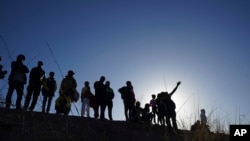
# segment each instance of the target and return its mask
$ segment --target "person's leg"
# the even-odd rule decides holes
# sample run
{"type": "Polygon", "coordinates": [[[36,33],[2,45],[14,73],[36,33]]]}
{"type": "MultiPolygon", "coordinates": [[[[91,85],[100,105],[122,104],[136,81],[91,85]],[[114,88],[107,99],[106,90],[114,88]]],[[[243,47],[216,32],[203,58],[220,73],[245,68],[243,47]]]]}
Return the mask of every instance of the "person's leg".
{"type": "Polygon", "coordinates": [[[89,112],[90,108],[89,103],[89,99],[86,98],[86,107],[87,117],[90,117],[89,112]]]}
{"type": "Polygon", "coordinates": [[[172,131],[172,126],[171,125],[169,112],[167,112],[166,116],[165,114],[166,118],[166,123],[169,130],[170,131],[172,131]]]}
{"type": "Polygon", "coordinates": [[[21,103],[23,94],[24,84],[19,82],[17,85],[16,89],[17,93],[16,105],[16,109],[21,109],[21,103]]]}
{"type": "Polygon", "coordinates": [[[27,94],[25,98],[24,108],[27,109],[29,108],[29,105],[33,91],[34,91],[32,86],[30,85],[28,85],[27,90],[27,94]]]}
{"type": "Polygon", "coordinates": [[[36,105],[38,98],[38,97],[40,94],[40,86],[36,86],[34,90],[32,102],[30,108],[31,111],[33,111],[36,105]]]}
{"type": "Polygon", "coordinates": [[[43,98],[42,107],[42,112],[45,112],[45,109],[48,97],[44,94],[43,98]]]}
{"type": "Polygon", "coordinates": [[[82,102],[81,114],[82,118],[85,114],[86,103],[85,98],[84,98],[82,102]]]}
{"type": "Polygon", "coordinates": [[[105,119],[105,110],[107,105],[103,102],[101,104],[101,110],[100,119],[105,119]]]}
{"type": "Polygon", "coordinates": [[[49,96],[48,98],[48,102],[46,112],[49,113],[51,105],[51,102],[53,98],[53,96],[49,96]]]}
{"type": "Polygon", "coordinates": [[[12,95],[14,91],[15,87],[13,83],[14,82],[9,82],[9,86],[8,91],[6,96],[6,100],[5,105],[6,103],[6,108],[10,108],[12,95]]]}
{"type": "Polygon", "coordinates": [[[108,106],[108,110],[109,120],[113,120],[112,115],[113,102],[111,101],[110,101],[107,106],[108,106]]]}
{"type": "Polygon", "coordinates": [[[128,113],[129,109],[128,103],[126,101],[122,101],[124,102],[124,112],[126,121],[130,120],[129,119],[128,113]]]}
{"type": "Polygon", "coordinates": [[[174,110],[171,116],[172,124],[173,124],[173,128],[177,131],[178,131],[178,128],[176,120],[176,114],[174,110]]]}

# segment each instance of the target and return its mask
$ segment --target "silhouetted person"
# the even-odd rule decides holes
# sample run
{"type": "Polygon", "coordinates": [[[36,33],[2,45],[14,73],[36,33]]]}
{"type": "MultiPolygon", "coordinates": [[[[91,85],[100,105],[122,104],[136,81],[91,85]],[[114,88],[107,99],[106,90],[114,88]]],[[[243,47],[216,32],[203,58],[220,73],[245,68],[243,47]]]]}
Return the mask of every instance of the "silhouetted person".
{"type": "Polygon", "coordinates": [[[152,113],[150,111],[150,104],[148,103],[147,102],[142,110],[142,121],[147,124],[150,124],[153,116],[152,117],[152,113]]]}
{"type": "Polygon", "coordinates": [[[167,115],[166,106],[164,105],[166,105],[163,96],[164,98],[164,93],[160,93],[158,94],[157,95],[156,102],[158,113],[158,123],[163,126],[165,126],[165,118],[167,115]]]}
{"type": "Polygon", "coordinates": [[[152,119],[155,125],[156,123],[157,125],[156,119],[156,115],[158,115],[157,108],[156,99],[156,95],[154,94],[152,94],[152,99],[150,101],[150,103],[149,103],[152,109],[152,119]]]}
{"type": "Polygon", "coordinates": [[[96,99],[95,95],[91,94],[89,104],[92,109],[93,107],[94,113],[94,118],[97,119],[99,117],[97,105],[96,99]]]}
{"type": "Polygon", "coordinates": [[[25,56],[22,54],[21,54],[17,56],[16,61],[12,61],[11,66],[11,72],[8,79],[9,81],[9,86],[8,91],[6,97],[6,108],[10,108],[12,95],[15,89],[17,93],[16,104],[16,109],[21,109],[21,103],[23,94],[24,84],[26,84],[27,79],[26,74],[27,72],[28,74],[29,70],[26,65],[23,64],[24,59],[25,61],[25,56]]]}
{"type": "Polygon", "coordinates": [[[126,121],[128,121],[130,117],[130,116],[135,104],[135,96],[132,84],[130,81],[127,81],[126,84],[126,86],[122,86],[124,87],[118,89],[118,90],[121,94],[121,97],[123,101],[124,105],[124,110],[126,121]]]}
{"type": "Polygon", "coordinates": [[[82,88],[81,95],[81,100],[82,104],[81,111],[81,116],[83,117],[85,114],[85,110],[87,114],[87,117],[90,117],[89,113],[90,107],[90,103],[89,105],[90,101],[91,95],[93,95],[90,88],[89,83],[90,82],[86,81],[84,83],[84,87],[82,88]]]}
{"type": "Polygon", "coordinates": [[[52,99],[53,99],[54,95],[55,92],[57,88],[57,84],[55,79],[54,78],[55,73],[54,72],[50,72],[49,75],[49,77],[45,79],[44,78],[42,90],[43,99],[42,108],[42,112],[45,112],[46,109],[46,113],[49,113],[52,99]],[[47,104],[47,109],[46,106],[46,102],[47,104]]]}
{"type": "Polygon", "coordinates": [[[201,112],[200,115],[201,129],[206,132],[210,132],[209,126],[207,124],[207,115],[206,117],[205,109],[201,109],[200,112],[201,112]]]}
{"type": "Polygon", "coordinates": [[[101,76],[99,81],[97,81],[94,83],[95,95],[96,102],[97,106],[97,111],[99,111],[99,106],[101,110],[100,113],[100,119],[105,119],[105,115],[106,103],[106,91],[104,83],[105,79],[105,77],[103,76],[101,76]]]}
{"type": "Polygon", "coordinates": [[[200,125],[200,120],[198,120],[192,125],[190,130],[192,131],[196,131],[200,129],[201,123],[200,125]]]}
{"type": "Polygon", "coordinates": [[[166,115],[166,122],[168,127],[171,132],[172,128],[173,125],[173,129],[174,127],[175,131],[178,131],[178,129],[176,121],[176,114],[175,110],[176,106],[174,102],[171,98],[172,96],[175,92],[181,83],[182,82],[178,81],[176,87],[172,90],[173,91],[169,93],[167,92],[161,92],[163,93],[163,97],[162,97],[164,102],[165,102],[166,109],[165,109],[167,114],[166,115]],[[172,125],[171,127],[170,118],[172,122],[172,125]]]}
{"type": "Polygon", "coordinates": [[[40,94],[42,82],[45,76],[45,71],[42,69],[43,63],[42,61],[38,61],[37,66],[37,67],[32,68],[31,72],[30,73],[29,80],[29,84],[27,88],[27,94],[26,96],[24,105],[25,109],[28,109],[28,107],[30,111],[33,111],[36,105],[38,97],[40,94]],[[31,98],[32,96],[32,101],[30,107],[29,106],[31,98]]]}
{"type": "Polygon", "coordinates": [[[200,114],[200,118],[201,124],[206,125],[207,124],[207,120],[205,112],[205,109],[201,109],[200,111],[201,113],[200,114]]]}
{"type": "Polygon", "coordinates": [[[131,110],[130,115],[129,117],[130,121],[137,123],[141,123],[142,121],[143,108],[141,108],[141,105],[139,101],[136,101],[135,104],[131,110]]]}
{"type": "Polygon", "coordinates": [[[114,93],[112,88],[110,86],[110,81],[106,81],[105,85],[106,89],[106,103],[108,108],[108,112],[109,120],[113,120],[112,115],[113,101],[112,101],[114,97],[114,93]]]}
{"type": "Polygon", "coordinates": [[[77,83],[74,77],[73,76],[75,73],[71,70],[69,70],[67,75],[62,81],[60,85],[59,96],[56,101],[56,103],[55,108],[57,113],[63,113],[64,115],[68,115],[70,111],[71,107],[71,103],[73,102],[73,98],[76,90],[77,84],[77,83]]]}
{"type": "MultiPolygon", "coordinates": [[[[7,74],[7,71],[5,70],[3,70],[3,66],[0,64],[0,79],[4,79],[6,74],[7,74]]],[[[2,58],[0,55],[0,61],[1,63],[2,58]]]]}

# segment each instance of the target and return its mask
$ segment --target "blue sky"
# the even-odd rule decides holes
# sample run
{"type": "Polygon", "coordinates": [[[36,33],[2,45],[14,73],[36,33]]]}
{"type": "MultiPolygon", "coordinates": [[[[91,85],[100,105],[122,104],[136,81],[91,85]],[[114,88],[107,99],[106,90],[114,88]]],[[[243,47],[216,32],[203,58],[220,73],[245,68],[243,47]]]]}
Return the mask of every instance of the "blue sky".
{"type": "MultiPolygon", "coordinates": [[[[179,80],[183,82],[172,98],[176,102],[179,119],[183,118],[193,123],[198,117],[198,109],[206,108],[207,113],[220,119],[228,123],[250,123],[249,95],[250,89],[250,64],[249,60],[250,46],[250,12],[249,8],[250,4],[247,0],[233,0],[175,1],[171,0],[163,1],[136,0],[118,1],[92,1],[88,0],[60,1],[50,0],[37,1],[25,0],[21,1],[13,0],[0,0],[0,33],[7,45],[7,48],[1,39],[0,43],[1,55],[3,59],[1,63],[9,71],[11,60],[15,60],[18,54],[23,53],[26,57],[26,63],[30,69],[35,66],[38,60],[42,60],[47,76],[50,71],[55,71],[58,86],[63,78],[56,64],[56,60],[65,76],[70,69],[75,71],[78,84],[77,90],[81,91],[84,81],[89,80],[91,86],[102,75],[106,76],[115,92],[113,115],[115,120],[124,120],[123,107],[120,95],[117,91],[128,80],[132,81],[137,99],[141,101],[143,105],[151,99],[151,94],[156,94],[162,91],[171,91],[179,80]],[[46,40],[50,45],[56,57],[55,61],[46,44],[46,40]],[[8,55],[8,49],[11,55],[8,55]]],[[[41,101],[37,102],[36,110],[41,111],[41,101]]],[[[4,98],[8,85],[1,89],[4,98]]],[[[80,111],[80,100],[75,105],[80,111]]],[[[73,114],[77,115],[74,107],[72,107],[73,114]]],[[[2,87],[7,81],[1,81],[2,87]]],[[[52,104],[51,112],[55,112],[52,104]]]]}

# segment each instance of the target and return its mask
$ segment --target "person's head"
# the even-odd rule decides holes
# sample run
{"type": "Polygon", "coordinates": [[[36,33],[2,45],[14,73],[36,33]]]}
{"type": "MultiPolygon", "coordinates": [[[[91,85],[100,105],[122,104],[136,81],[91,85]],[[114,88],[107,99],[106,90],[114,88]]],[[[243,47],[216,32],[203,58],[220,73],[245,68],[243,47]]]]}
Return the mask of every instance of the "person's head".
{"type": "Polygon", "coordinates": [[[73,70],[69,70],[68,72],[68,76],[74,77],[72,76],[75,74],[73,70]]]}
{"type": "Polygon", "coordinates": [[[150,104],[148,103],[146,103],[144,107],[145,109],[149,110],[150,108],[150,104]]]}
{"type": "Polygon", "coordinates": [[[87,81],[85,81],[84,84],[86,87],[89,86],[89,82],[87,81]]]}
{"type": "Polygon", "coordinates": [[[198,120],[197,119],[196,124],[200,124],[200,120],[198,120]]]}
{"type": "Polygon", "coordinates": [[[43,66],[43,62],[42,61],[38,61],[37,67],[38,65],[38,67],[42,67],[43,66]]]}
{"type": "Polygon", "coordinates": [[[106,81],[105,85],[109,87],[110,85],[110,81],[106,81]]]}
{"type": "Polygon", "coordinates": [[[105,80],[105,76],[101,76],[100,79],[101,82],[104,82],[105,80]]]}
{"type": "Polygon", "coordinates": [[[140,107],[140,103],[141,102],[137,101],[135,106],[138,107],[140,107]]]}
{"type": "Polygon", "coordinates": [[[154,94],[152,94],[152,98],[155,99],[156,97],[156,95],[154,94]]]}
{"type": "Polygon", "coordinates": [[[16,59],[17,62],[20,62],[25,61],[25,56],[23,54],[19,54],[16,59]]]}
{"type": "Polygon", "coordinates": [[[51,71],[49,74],[50,77],[53,78],[55,73],[51,71]]]}
{"type": "Polygon", "coordinates": [[[131,81],[126,81],[126,85],[128,86],[132,86],[132,85],[131,81]]]}
{"type": "Polygon", "coordinates": [[[201,109],[201,113],[204,114],[205,114],[205,109],[201,109]]]}

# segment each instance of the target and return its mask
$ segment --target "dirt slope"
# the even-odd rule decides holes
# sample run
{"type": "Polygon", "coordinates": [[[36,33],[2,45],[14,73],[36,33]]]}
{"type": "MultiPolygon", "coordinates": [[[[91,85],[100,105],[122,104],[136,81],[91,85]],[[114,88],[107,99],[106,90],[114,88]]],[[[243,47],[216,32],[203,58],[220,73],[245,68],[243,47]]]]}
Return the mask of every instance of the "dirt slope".
{"type": "Polygon", "coordinates": [[[46,114],[38,112],[34,112],[16,111],[18,110],[0,108],[0,141],[6,141],[32,140],[41,141],[51,140],[72,141],[79,141],[77,140],[86,141],[197,141],[201,140],[204,141],[228,141],[229,139],[227,135],[222,134],[194,133],[187,131],[180,131],[178,135],[169,133],[165,127],[154,126],[146,125],[141,125],[127,122],[123,121],[115,121],[99,120],[88,118],[84,118],[72,116],[67,116],[51,114],[46,114]]]}

